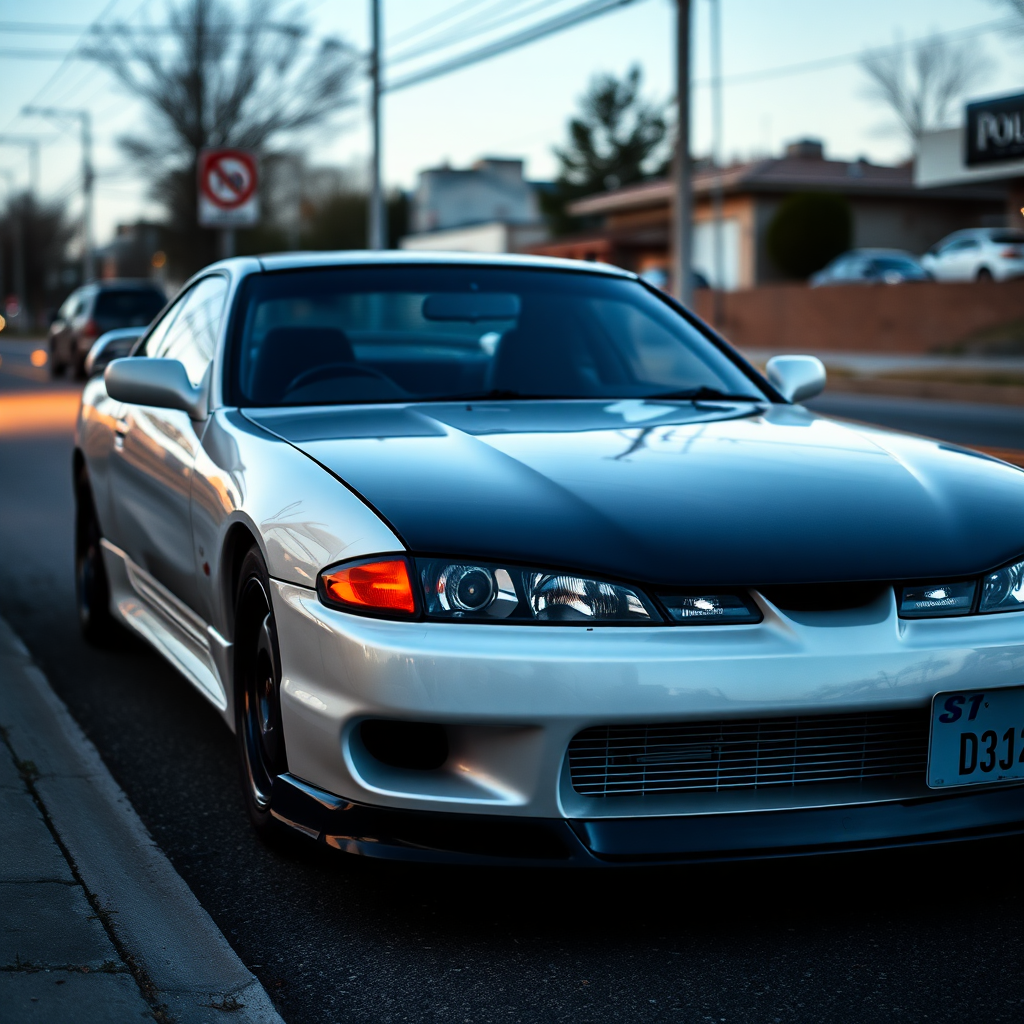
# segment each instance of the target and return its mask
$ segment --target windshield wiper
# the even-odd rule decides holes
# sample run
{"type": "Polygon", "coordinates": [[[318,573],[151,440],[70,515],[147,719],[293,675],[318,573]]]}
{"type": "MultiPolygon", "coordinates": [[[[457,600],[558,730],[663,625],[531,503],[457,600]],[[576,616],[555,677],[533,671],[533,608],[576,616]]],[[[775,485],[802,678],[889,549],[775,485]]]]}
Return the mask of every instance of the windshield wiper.
{"type": "Polygon", "coordinates": [[[660,400],[723,400],[757,402],[766,402],[767,398],[741,394],[724,392],[718,389],[706,386],[644,396],[645,401],[660,400]]]}

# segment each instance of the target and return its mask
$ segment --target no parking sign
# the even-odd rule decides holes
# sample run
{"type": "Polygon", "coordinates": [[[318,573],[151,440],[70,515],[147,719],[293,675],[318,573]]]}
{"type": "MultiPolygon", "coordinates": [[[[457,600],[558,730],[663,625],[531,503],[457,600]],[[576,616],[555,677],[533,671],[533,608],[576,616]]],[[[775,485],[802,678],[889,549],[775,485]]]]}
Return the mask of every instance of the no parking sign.
{"type": "Polygon", "coordinates": [[[198,217],[201,227],[228,228],[254,226],[258,221],[259,215],[257,162],[254,153],[244,150],[219,148],[201,150],[198,166],[198,217]]]}

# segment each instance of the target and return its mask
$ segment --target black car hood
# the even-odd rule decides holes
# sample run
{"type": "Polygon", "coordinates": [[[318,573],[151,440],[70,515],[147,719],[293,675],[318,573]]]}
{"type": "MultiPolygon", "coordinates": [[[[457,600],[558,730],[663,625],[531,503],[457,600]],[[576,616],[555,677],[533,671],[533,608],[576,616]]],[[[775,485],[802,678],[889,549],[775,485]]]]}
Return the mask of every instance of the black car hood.
{"type": "Polygon", "coordinates": [[[247,417],[300,448],[364,498],[415,553],[453,555],[579,570],[650,583],[740,585],[938,578],[979,573],[1024,554],[1024,472],[981,454],[925,439],[822,418],[797,406],[738,403],[659,403],[630,400],[618,402],[538,402],[247,410],[247,417]]]}

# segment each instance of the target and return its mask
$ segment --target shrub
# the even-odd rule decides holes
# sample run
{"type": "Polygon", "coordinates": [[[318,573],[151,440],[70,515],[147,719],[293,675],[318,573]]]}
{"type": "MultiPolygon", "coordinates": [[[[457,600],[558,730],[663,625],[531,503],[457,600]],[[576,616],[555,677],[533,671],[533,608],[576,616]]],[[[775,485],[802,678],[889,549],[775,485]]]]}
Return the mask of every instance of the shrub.
{"type": "Polygon", "coordinates": [[[843,196],[827,193],[796,193],[783,200],[768,226],[766,241],[768,254],[778,269],[789,277],[803,279],[826,265],[829,261],[850,248],[852,236],[852,216],[849,202],[843,196]]]}

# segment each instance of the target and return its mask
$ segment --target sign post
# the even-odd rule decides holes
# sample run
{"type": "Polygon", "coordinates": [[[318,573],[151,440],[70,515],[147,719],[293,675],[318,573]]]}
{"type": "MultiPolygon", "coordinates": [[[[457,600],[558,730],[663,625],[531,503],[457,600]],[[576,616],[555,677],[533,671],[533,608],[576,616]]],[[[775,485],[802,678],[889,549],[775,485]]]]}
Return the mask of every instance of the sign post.
{"type": "Polygon", "coordinates": [[[254,226],[259,221],[258,170],[255,154],[245,150],[221,148],[200,151],[198,166],[198,220],[201,227],[221,229],[221,259],[234,255],[234,233],[236,228],[254,226]]]}

